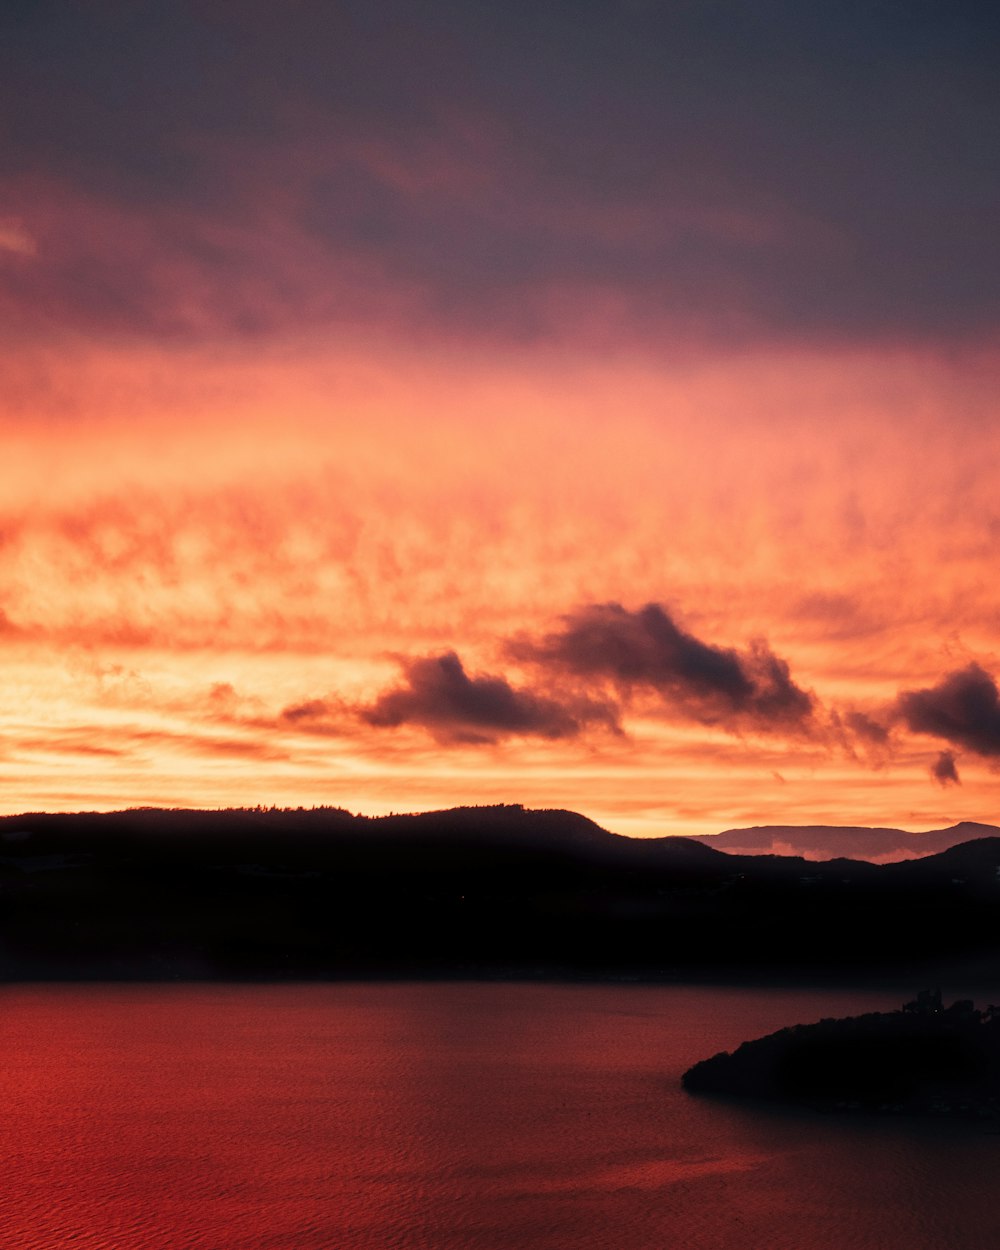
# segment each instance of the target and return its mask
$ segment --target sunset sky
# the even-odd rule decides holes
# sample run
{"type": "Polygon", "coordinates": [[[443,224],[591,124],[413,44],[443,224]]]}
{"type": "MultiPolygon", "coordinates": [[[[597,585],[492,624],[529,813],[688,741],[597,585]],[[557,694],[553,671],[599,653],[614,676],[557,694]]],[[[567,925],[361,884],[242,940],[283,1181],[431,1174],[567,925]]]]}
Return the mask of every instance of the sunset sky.
{"type": "Polygon", "coordinates": [[[916,829],[1000,817],[1000,246],[1000,7],[974,0],[419,0],[38,2],[0,8],[0,811],[330,803],[370,814],[502,801],[578,810],[619,833],[690,834],[761,823],[891,824],[916,829]]]}

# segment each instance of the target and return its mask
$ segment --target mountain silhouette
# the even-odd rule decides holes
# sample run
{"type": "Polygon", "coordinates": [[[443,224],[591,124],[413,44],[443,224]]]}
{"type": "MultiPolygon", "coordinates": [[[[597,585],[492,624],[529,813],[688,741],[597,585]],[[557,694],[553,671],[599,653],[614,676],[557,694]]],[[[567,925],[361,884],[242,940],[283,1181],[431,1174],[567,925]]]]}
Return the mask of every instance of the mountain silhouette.
{"type": "Polygon", "coordinates": [[[946,828],[914,833],[894,828],[816,825],[799,826],[775,825],[731,829],[715,835],[698,835],[695,839],[706,845],[729,853],[797,855],[814,861],[845,857],[885,863],[937,854],[955,845],[975,839],[1000,837],[1000,827],[976,822],[963,821],[946,828]]]}

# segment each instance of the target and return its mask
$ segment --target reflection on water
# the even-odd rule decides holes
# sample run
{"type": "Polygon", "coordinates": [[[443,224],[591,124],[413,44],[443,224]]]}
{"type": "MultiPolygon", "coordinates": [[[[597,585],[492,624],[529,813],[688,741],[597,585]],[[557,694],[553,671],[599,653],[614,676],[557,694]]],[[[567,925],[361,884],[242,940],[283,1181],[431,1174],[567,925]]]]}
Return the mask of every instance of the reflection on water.
{"type": "Polygon", "coordinates": [[[680,1072],[693,1060],[788,1023],[895,1006],[913,987],[892,994],[614,986],[470,985],[292,986],[288,987],[9,987],[0,992],[0,1037],[5,1097],[0,1133],[4,1175],[0,1238],[2,1250],[449,1250],[648,1250],[652,1247],[767,1247],[771,1250],[973,1250],[1000,1245],[991,1181],[1000,1165],[1000,1138],[958,1126],[767,1113],[688,1096],[679,1087],[680,1072]]]}
{"type": "Polygon", "coordinates": [[[733,1155],[701,1159],[658,1158],[631,1162],[597,1169],[592,1175],[567,1178],[548,1187],[555,1188],[614,1190],[619,1189],[659,1189],[678,1182],[715,1174],[750,1170],[766,1164],[768,1156],[733,1155]]]}

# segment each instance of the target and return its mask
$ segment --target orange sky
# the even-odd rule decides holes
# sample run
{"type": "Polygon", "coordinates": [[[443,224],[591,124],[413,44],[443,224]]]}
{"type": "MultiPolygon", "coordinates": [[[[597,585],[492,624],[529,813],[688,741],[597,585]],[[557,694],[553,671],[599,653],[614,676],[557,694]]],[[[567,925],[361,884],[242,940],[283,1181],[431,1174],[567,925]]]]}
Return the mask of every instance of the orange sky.
{"type": "Polygon", "coordinates": [[[481,74],[422,77],[403,37],[369,30],[360,7],[328,49],[330,78],[310,78],[311,40],[332,38],[322,6],[302,5],[280,34],[266,8],[203,17],[184,5],[162,31],[113,11],[24,18],[16,33],[19,124],[0,136],[11,158],[0,181],[0,758],[0,812],[158,805],[333,804],[370,813],[499,801],[575,808],[620,833],[704,833],[763,822],[931,826],[995,818],[1000,729],[996,540],[1000,530],[1000,367],[981,159],[940,146],[982,117],[976,42],[900,49],[887,14],[871,19],[879,73],[861,78],[834,20],[787,12],[782,31],[691,26],[643,5],[623,5],[612,29],[551,4],[552,30],[519,44],[536,16],[501,17],[494,44],[479,44],[476,23],[435,2],[424,15],[427,67],[479,56],[481,74]],[[669,25],[708,58],[702,87],[662,78],[641,48],[669,25]],[[790,93],[809,93],[814,112],[772,114],[772,79],[725,56],[759,39],[790,93]],[[590,55],[610,29],[621,42],[566,87],[593,124],[575,126],[546,70],[590,55]],[[877,80],[885,112],[860,131],[851,124],[877,80]],[[89,21],[129,57],[73,44],[89,21]],[[176,78],[196,43],[216,76],[176,78]],[[923,115],[919,81],[939,85],[934,124],[923,115]],[[810,126],[823,131],[828,163],[814,161],[810,126]],[[827,51],[811,79],[807,34],[827,51]],[[46,58],[56,57],[51,90],[40,90],[46,58]],[[516,48],[524,79],[503,77],[516,48]]]}
{"type": "Polygon", "coordinates": [[[577,807],[614,828],[634,832],[700,832],[767,820],[926,825],[990,815],[994,778],[988,757],[961,753],[961,786],[933,783],[927,772],[948,741],[908,731],[892,710],[899,691],[927,688],[974,660],[991,672],[998,594],[991,578],[996,367],[985,355],[946,363],[897,353],[753,353],[670,368],[638,355],[579,359],[560,351],[454,361],[448,354],[339,352],[312,345],[266,354],[77,349],[56,363],[21,356],[6,363],[11,393],[25,396],[4,415],[1,573],[8,677],[1,719],[8,773],[4,810],[155,804],[334,803],[371,812],[499,800],[577,807]],[[609,695],[602,676],[544,672],[511,652],[511,639],[551,634],[568,613],[614,602],[630,615],[652,602],[705,646],[742,653],[762,639],[816,703],[809,726],[742,722],[650,684],[614,694],[618,727],[596,720],[565,736],[486,721],[428,724],[371,725],[357,714],[399,683],[407,661],[455,652],[470,677],[487,674],[556,701],[609,695]],[[878,748],[830,725],[853,710],[868,713],[892,732],[878,748]],[[282,713],[320,700],[326,713],[290,719],[282,713]],[[29,377],[45,370],[46,391],[32,401],[29,377]]]}

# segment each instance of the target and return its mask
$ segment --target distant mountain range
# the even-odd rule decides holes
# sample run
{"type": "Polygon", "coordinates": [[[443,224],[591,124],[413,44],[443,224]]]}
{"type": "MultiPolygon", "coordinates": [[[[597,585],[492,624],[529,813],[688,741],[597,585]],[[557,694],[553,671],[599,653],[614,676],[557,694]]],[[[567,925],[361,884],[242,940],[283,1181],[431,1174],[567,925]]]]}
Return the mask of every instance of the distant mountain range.
{"type": "Polygon", "coordinates": [[[358,817],[341,810],[129,811],[109,814],[27,815],[0,819],[0,979],[71,979],[497,977],[742,979],[756,977],[796,979],[900,977],[921,985],[947,983],[947,977],[996,979],[1000,964],[1000,837],[976,837],[935,855],[884,866],[846,858],[815,862],[791,856],[735,854],[686,838],[634,839],[611,834],[578,814],[505,805],[379,818],[358,817]]]}
{"type": "Polygon", "coordinates": [[[816,861],[845,857],[877,863],[895,862],[937,854],[957,844],[981,838],[1000,837],[1000,826],[964,821],[943,829],[914,833],[894,828],[842,826],[794,826],[778,825],[731,829],[718,834],[699,836],[693,839],[726,853],[755,855],[764,854],[793,855],[816,861]]]}

